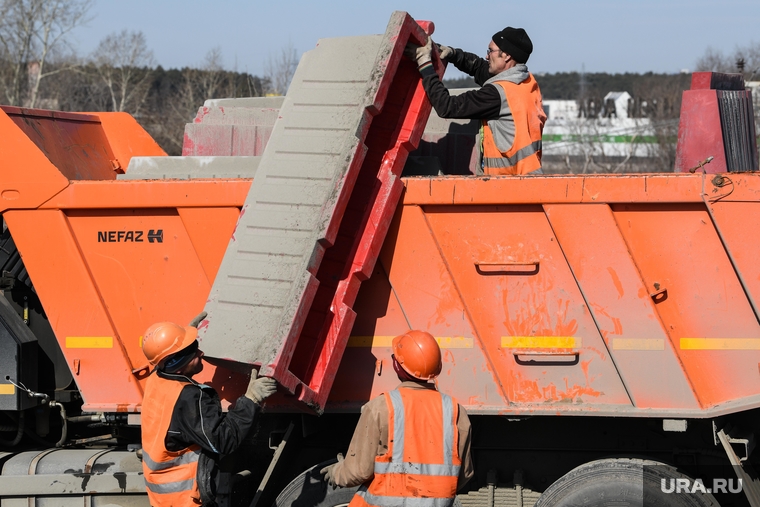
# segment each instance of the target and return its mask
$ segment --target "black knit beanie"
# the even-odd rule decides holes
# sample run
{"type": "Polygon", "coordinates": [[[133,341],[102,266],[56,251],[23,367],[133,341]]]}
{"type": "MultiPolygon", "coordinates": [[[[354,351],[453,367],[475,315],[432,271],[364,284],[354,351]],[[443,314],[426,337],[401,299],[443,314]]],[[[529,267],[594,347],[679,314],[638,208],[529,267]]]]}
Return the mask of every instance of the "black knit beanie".
{"type": "Polygon", "coordinates": [[[526,63],[533,50],[533,46],[532,42],[523,28],[517,28],[508,27],[493,35],[492,40],[502,51],[508,53],[517,63],[526,63]]]}

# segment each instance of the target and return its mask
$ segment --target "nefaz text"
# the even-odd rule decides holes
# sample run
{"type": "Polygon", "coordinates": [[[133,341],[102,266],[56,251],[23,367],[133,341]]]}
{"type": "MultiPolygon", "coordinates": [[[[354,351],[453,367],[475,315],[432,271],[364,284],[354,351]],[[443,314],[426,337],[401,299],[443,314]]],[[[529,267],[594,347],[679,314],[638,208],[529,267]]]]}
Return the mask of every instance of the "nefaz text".
{"type": "Polygon", "coordinates": [[[126,242],[140,243],[145,242],[146,236],[149,243],[163,243],[163,230],[161,229],[155,230],[151,229],[145,235],[145,231],[123,231],[98,231],[98,242],[107,242],[111,243],[115,242],[119,243],[126,242]]]}

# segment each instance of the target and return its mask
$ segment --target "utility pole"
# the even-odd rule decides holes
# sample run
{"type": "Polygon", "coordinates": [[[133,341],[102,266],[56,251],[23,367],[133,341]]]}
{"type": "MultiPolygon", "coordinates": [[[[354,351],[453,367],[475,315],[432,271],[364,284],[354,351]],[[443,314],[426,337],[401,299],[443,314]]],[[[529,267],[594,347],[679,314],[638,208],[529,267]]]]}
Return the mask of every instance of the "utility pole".
{"type": "Polygon", "coordinates": [[[585,62],[582,66],[579,79],[579,110],[578,117],[587,117],[588,115],[587,109],[586,90],[587,86],[586,82],[585,69],[585,62]]]}

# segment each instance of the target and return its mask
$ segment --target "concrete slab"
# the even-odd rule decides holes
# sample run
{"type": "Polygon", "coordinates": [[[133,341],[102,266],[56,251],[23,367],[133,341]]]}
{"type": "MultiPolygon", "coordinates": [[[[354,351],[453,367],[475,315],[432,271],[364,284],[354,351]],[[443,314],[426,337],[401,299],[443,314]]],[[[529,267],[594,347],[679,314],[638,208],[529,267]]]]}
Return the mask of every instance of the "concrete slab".
{"type": "Polygon", "coordinates": [[[198,111],[193,123],[186,124],[183,145],[183,156],[258,156],[262,154],[278,116],[284,97],[256,97],[254,98],[224,99],[208,100],[198,111]]]}
{"type": "MultiPolygon", "coordinates": [[[[236,229],[207,301],[208,318],[199,326],[199,339],[207,356],[262,366],[261,374],[272,376],[301,400],[321,412],[354,321],[351,306],[361,281],[369,277],[402,190],[399,176],[410,147],[417,144],[430,111],[415,64],[401,56],[407,41],[422,42],[427,36],[405,12],[395,12],[384,35],[324,39],[303,56],[281,108],[236,229]]],[[[437,62],[440,74],[444,68],[437,62]]]]}
{"type": "Polygon", "coordinates": [[[181,179],[185,180],[194,179],[225,178],[253,178],[260,163],[261,157],[133,157],[125,174],[118,175],[116,179],[125,180],[168,179],[181,179]]]}
{"type": "Polygon", "coordinates": [[[202,106],[198,111],[192,124],[220,125],[261,125],[272,126],[277,118],[279,108],[238,107],[224,106],[212,106],[214,107],[202,106]]]}
{"type": "Polygon", "coordinates": [[[233,125],[222,125],[214,124],[208,125],[192,123],[185,126],[182,156],[232,156],[232,148],[233,125]]]}

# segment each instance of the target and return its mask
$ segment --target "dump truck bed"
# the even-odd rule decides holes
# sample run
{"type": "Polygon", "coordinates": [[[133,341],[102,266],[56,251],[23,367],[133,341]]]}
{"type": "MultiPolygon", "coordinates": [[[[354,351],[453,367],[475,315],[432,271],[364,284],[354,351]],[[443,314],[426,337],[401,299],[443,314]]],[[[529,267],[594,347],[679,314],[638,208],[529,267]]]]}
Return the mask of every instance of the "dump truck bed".
{"type": "MultiPolygon", "coordinates": [[[[398,177],[406,155],[419,140],[427,112],[414,63],[400,60],[403,44],[422,29],[403,13],[396,13],[386,34],[363,40],[379,53],[368,91],[350,108],[341,136],[334,138],[329,126],[283,122],[274,126],[262,156],[255,143],[239,144],[247,156],[195,156],[168,158],[128,114],[60,113],[4,107],[0,113],[0,210],[82,397],[85,411],[139,412],[148,365],[141,351],[141,333],[156,321],[186,322],[208,305],[212,313],[202,335],[204,348],[226,361],[210,364],[198,378],[216,388],[227,403],[243,394],[253,362],[288,388],[267,403],[271,411],[357,411],[368,399],[397,385],[390,358],[391,338],[413,327],[435,334],[444,352],[439,386],[476,414],[608,415],[638,417],[708,417],[760,407],[756,380],[760,358],[760,265],[756,261],[760,215],[760,175],[748,173],[525,176],[398,177]],[[293,179],[310,184],[308,167],[279,165],[283,158],[307,157],[288,139],[300,136],[330,137],[341,162],[315,193],[282,191],[273,202],[272,180],[293,179]],[[238,269],[249,254],[295,257],[291,273],[275,262],[257,280],[282,288],[281,315],[259,328],[249,315],[219,310],[218,303],[244,306],[274,295],[252,292],[250,271],[238,269]],[[247,213],[260,204],[282,205],[278,215],[247,213]],[[311,213],[287,215],[287,207],[309,205],[311,213]],[[223,296],[231,288],[239,299],[223,296]]],[[[239,111],[220,118],[224,102],[192,131],[198,153],[215,154],[214,136],[204,126],[252,120],[239,111]]],[[[307,75],[299,92],[319,98],[314,90],[337,85],[307,75]]],[[[280,113],[298,117],[299,108],[319,109],[322,105],[285,100],[280,113]]],[[[447,137],[440,125],[430,141],[439,150],[447,137]]],[[[2,374],[2,395],[22,396],[2,374]]],[[[706,142],[692,142],[703,150],[716,150],[706,142]]],[[[342,85],[355,96],[357,82],[342,85]]],[[[312,139],[301,144],[320,151],[312,139]]]]}
{"type": "MultiPolygon", "coordinates": [[[[760,333],[755,305],[760,287],[754,230],[760,220],[760,177],[753,175],[667,175],[624,176],[448,177],[403,179],[404,191],[371,277],[362,285],[354,306],[357,318],[343,356],[332,358],[339,366],[325,411],[357,411],[369,398],[395,386],[397,381],[390,362],[390,338],[410,328],[429,329],[444,349],[444,370],[437,383],[473,413],[705,417],[755,408],[760,402],[754,380],[760,360],[760,333]]],[[[71,181],[66,189],[34,208],[10,210],[3,213],[85,401],[85,410],[139,411],[146,364],[139,347],[142,330],[155,320],[187,321],[203,306],[250,185],[247,179],[211,180],[71,181]]],[[[229,402],[245,390],[246,374],[209,365],[199,379],[217,387],[229,402]]],[[[291,411],[306,408],[283,393],[270,403],[270,410],[291,411]]]]}
{"type": "Polygon", "coordinates": [[[427,329],[437,337],[444,351],[444,368],[437,385],[459,399],[472,413],[621,415],[701,417],[756,407],[760,401],[755,381],[760,354],[760,332],[756,302],[760,292],[760,268],[755,260],[756,239],[749,233],[758,225],[760,177],[754,174],[708,175],[665,175],[406,178],[405,193],[372,278],[363,286],[357,302],[357,320],[330,399],[332,407],[351,406],[353,399],[376,395],[396,384],[390,360],[390,338],[405,328],[427,329]]]}

